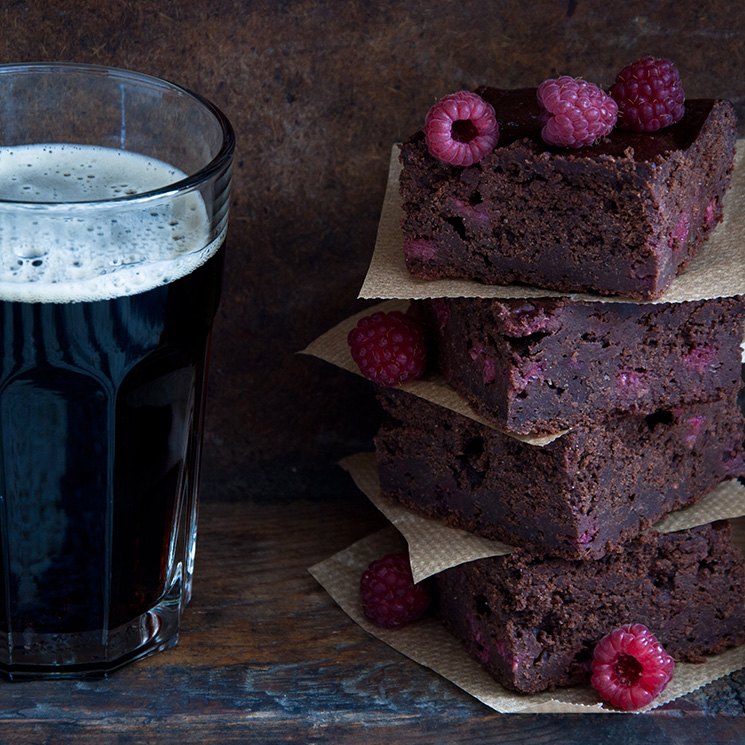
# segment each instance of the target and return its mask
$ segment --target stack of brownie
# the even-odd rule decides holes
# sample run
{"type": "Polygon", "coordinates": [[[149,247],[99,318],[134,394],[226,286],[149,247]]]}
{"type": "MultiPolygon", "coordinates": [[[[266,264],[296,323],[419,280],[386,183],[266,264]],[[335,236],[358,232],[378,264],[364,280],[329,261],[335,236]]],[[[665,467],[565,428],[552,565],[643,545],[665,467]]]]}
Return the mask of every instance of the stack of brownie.
{"type": "Polygon", "coordinates": [[[480,91],[494,105],[500,125],[499,145],[474,166],[451,167],[430,156],[420,131],[401,146],[404,249],[409,270],[418,278],[460,277],[498,285],[520,282],[555,291],[552,296],[508,299],[440,298],[413,302],[411,311],[425,323],[441,375],[470,402],[479,419],[467,417],[398,389],[378,390],[386,417],[375,441],[382,495],[428,517],[515,546],[511,554],[458,566],[438,575],[441,618],[494,677],[507,688],[529,693],[588,680],[593,646],[610,630],[627,623],[644,623],[677,660],[695,660],[745,641],[745,576],[741,554],[731,543],[729,525],[718,523],[662,536],[649,528],[655,520],[699,500],[722,482],[745,475],[744,424],[738,401],[745,301],[740,295],[687,301],[666,303],[660,296],[687,266],[722,216],[722,200],[733,168],[736,128],[732,105],[718,100],[686,101],[686,116],[678,123],[653,135],[615,131],[596,146],[571,151],[547,146],[541,141],[535,91],[480,91]],[[534,436],[555,435],[547,445],[534,436]]]}

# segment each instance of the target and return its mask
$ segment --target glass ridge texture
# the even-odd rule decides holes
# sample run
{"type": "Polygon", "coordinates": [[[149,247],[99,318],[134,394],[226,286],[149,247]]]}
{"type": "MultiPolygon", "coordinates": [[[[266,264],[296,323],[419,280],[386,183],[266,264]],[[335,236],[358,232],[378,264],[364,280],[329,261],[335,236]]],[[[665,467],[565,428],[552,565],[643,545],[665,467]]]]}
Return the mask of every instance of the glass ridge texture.
{"type": "Polygon", "coordinates": [[[146,75],[94,65],[43,64],[0,66],[0,362],[0,631],[7,639],[0,647],[0,672],[11,678],[104,675],[124,664],[176,644],[181,614],[191,596],[197,523],[199,472],[211,327],[219,303],[234,142],[233,130],[224,115],[205,99],[178,86],[146,75]]]}

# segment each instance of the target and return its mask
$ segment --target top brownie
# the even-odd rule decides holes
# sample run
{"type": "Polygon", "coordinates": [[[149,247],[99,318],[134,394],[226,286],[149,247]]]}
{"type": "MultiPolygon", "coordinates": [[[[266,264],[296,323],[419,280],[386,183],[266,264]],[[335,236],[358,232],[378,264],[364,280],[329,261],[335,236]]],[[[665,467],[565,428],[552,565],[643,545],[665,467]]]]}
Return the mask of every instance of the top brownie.
{"type": "Polygon", "coordinates": [[[722,216],[722,198],[729,185],[734,160],[736,119],[731,102],[708,99],[687,100],[683,118],[676,124],[653,133],[633,133],[616,129],[592,146],[576,149],[548,146],[541,138],[536,89],[504,90],[481,87],[477,92],[494,107],[501,132],[496,148],[475,165],[462,167],[445,164],[430,154],[421,130],[400,146],[402,222],[406,263],[411,273],[421,279],[466,278],[489,284],[523,283],[564,292],[583,291],[641,299],[657,299],[688,264],[722,216]]]}

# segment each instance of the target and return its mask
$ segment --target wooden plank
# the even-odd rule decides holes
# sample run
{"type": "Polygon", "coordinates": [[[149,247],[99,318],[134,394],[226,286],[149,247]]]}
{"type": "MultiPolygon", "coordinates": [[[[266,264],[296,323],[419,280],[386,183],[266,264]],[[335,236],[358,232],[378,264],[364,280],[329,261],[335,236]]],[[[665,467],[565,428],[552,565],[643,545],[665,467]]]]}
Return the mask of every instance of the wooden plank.
{"type": "Polygon", "coordinates": [[[383,525],[382,517],[360,496],[352,494],[348,500],[274,505],[207,503],[202,508],[194,599],[185,616],[179,646],[128,667],[103,680],[0,682],[0,741],[12,744],[120,742],[130,743],[209,742],[390,742],[427,743],[467,741],[473,743],[548,742],[586,742],[600,731],[621,741],[634,731],[650,738],[677,727],[684,712],[688,742],[734,742],[745,734],[742,700],[745,677],[739,673],[644,717],[606,716],[579,717],[498,715],[435,674],[411,662],[361,630],[335,604],[308,573],[306,568],[383,525]]]}

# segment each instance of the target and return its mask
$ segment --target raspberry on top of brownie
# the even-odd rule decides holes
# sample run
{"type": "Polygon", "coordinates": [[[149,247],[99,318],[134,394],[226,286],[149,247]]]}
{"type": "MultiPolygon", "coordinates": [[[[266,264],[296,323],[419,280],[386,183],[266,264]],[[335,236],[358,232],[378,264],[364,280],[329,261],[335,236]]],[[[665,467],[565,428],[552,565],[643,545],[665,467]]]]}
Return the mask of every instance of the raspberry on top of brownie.
{"type": "Polygon", "coordinates": [[[730,183],[736,139],[736,119],[731,102],[709,99],[684,100],[681,84],[666,61],[647,58],[636,63],[637,72],[621,71],[610,95],[594,84],[566,76],[546,81],[537,89],[502,90],[489,87],[449,95],[434,105],[422,129],[401,145],[402,172],[400,179],[403,213],[404,254],[409,271],[419,279],[464,278],[491,284],[523,283],[564,292],[589,292],[655,300],[689,263],[722,216],[722,198],[730,183]],[[663,99],[645,99],[648,90],[663,99]]]}

